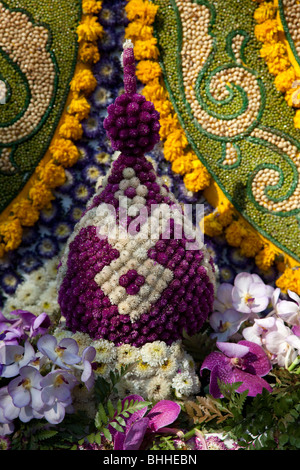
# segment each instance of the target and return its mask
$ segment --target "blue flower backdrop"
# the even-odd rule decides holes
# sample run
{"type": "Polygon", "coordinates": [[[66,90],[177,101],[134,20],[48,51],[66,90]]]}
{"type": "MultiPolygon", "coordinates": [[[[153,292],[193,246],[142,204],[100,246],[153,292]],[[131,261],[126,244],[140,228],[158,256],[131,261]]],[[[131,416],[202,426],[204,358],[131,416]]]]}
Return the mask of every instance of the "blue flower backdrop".
{"type": "Polygon", "coordinates": [[[300,448],[300,308],[298,185],[297,151],[300,140],[297,117],[298,66],[294,16],[300,13],[297,2],[239,2],[228,0],[225,11],[220,2],[157,0],[73,1],[73,16],[64,0],[54,13],[51,1],[37,8],[34,1],[0,2],[0,19],[29,28],[48,39],[45,55],[49,60],[48,76],[54,83],[46,86],[38,111],[46,101],[49,113],[40,123],[30,113],[41,72],[23,68],[14,41],[0,30],[0,108],[3,112],[0,137],[1,218],[0,223],[0,448],[11,450],[233,450],[254,449],[287,450],[300,448]],[[195,249],[187,248],[195,233],[176,239],[176,227],[186,220],[185,207],[193,207],[191,221],[205,233],[195,249]],[[261,103],[256,93],[263,89],[263,108],[252,127],[236,138],[222,123],[240,119],[239,107],[245,115],[239,125],[248,126],[261,103]],[[29,122],[35,125],[20,141],[20,109],[26,104],[29,122]],[[54,25],[69,15],[63,39],[54,25]],[[107,220],[122,229],[117,238],[106,225],[107,220]],[[218,21],[222,21],[228,36],[224,46],[218,21]],[[149,209],[160,205],[167,210],[162,217],[149,209]],[[279,40],[278,30],[289,39],[290,49],[279,40]],[[149,239],[148,219],[158,224],[149,239]],[[122,196],[130,208],[123,219],[122,196]],[[273,184],[279,194],[268,202],[273,184]],[[273,166],[263,160],[273,155],[273,166]],[[197,208],[204,210],[199,224],[197,208]],[[114,216],[104,211],[113,207],[114,216]],[[235,64],[228,67],[228,55],[235,64]],[[195,132],[195,120],[202,126],[195,132]],[[208,55],[214,46],[214,59],[208,55]],[[259,87],[250,80],[255,76],[259,87]]]}

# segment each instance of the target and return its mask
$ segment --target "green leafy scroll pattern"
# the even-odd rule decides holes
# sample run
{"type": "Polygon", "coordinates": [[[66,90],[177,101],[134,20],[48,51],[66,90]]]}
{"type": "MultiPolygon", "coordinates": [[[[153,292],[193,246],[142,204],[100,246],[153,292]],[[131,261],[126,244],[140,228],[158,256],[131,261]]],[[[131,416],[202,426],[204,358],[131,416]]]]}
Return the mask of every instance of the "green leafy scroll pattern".
{"type": "Polygon", "coordinates": [[[226,196],[255,229],[281,249],[300,261],[299,232],[300,194],[300,132],[293,126],[293,113],[273,84],[274,77],[270,75],[266,66],[260,58],[259,50],[261,46],[255,38],[253,14],[256,6],[252,0],[230,0],[225,3],[220,0],[212,2],[205,0],[153,0],[159,6],[155,26],[155,31],[160,51],[160,63],[170,98],[191,146],[226,196]]]}
{"type": "Polygon", "coordinates": [[[36,2],[32,0],[0,0],[0,81],[6,85],[6,98],[0,104],[0,212],[2,212],[19,193],[30,178],[47,151],[63,111],[69,91],[69,84],[73,76],[77,60],[78,47],[76,30],[81,16],[81,1],[53,0],[49,2],[36,2]]]}

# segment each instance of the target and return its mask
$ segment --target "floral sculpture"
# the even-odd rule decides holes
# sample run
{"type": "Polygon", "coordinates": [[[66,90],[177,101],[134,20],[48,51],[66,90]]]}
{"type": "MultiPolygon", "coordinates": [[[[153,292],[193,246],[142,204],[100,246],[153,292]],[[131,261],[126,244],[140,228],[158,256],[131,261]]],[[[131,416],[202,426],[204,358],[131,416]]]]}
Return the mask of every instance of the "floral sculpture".
{"type": "MultiPolygon", "coordinates": [[[[192,225],[172,194],[159,180],[151,163],[145,155],[159,140],[159,113],[154,109],[154,105],[137,92],[135,72],[135,60],[131,41],[125,41],[122,57],[124,76],[124,93],[116,98],[115,102],[108,107],[108,114],[104,121],[104,126],[113,148],[119,154],[97,192],[88,205],[86,212],[76,226],[67,244],[58,272],[58,301],[68,329],[88,335],[94,340],[112,343],[117,348],[125,346],[145,351],[151,351],[149,364],[154,367],[165,363],[176,344],[180,344],[184,330],[189,334],[198,332],[212,310],[214,295],[214,267],[209,254],[202,242],[194,233],[192,225]]],[[[147,363],[147,353],[143,357],[143,363],[147,363]]],[[[180,345],[177,350],[184,354],[180,345]]]]}

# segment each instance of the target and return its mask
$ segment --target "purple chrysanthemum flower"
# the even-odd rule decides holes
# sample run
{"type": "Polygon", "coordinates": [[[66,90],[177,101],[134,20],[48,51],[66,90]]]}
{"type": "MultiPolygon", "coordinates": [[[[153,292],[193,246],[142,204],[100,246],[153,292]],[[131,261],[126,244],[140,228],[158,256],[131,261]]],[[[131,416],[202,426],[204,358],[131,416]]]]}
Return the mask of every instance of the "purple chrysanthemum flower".
{"type": "Polygon", "coordinates": [[[117,16],[115,11],[108,5],[106,6],[102,6],[102,7],[98,16],[99,18],[100,23],[104,26],[112,26],[116,24],[117,22],[117,16]]]}
{"type": "Polygon", "coordinates": [[[20,262],[19,267],[26,273],[30,273],[35,270],[39,268],[42,264],[40,258],[35,255],[32,251],[28,251],[23,253],[20,262]]]}
{"type": "Polygon", "coordinates": [[[93,185],[96,183],[100,176],[103,176],[104,172],[102,170],[99,165],[93,164],[88,164],[84,169],[82,174],[83,178],[87,184],[93,185]]]}
{"type": "Polygon", "coordinates": [[[77,171],[73,168],[67,168],[66,167],[65,172],[66,179],[63,185],[59,186],[60,187],[56,189],[56,193],[64,195],[70,192],[74,187],[77,182],[77,171]]]}
{"type": "Polygon", "coordinates": [[[117,45],[117,35],[115,31],[115,28],[107,27],[104,30],[102,37],[101,35],[101,40],[98,41],[98,47],[100,52],[107,53],[115,49],[117,45]]]}
{"type": "Polygon", "coordinates": [[[104,136],[102,118],[100,118],[99,114],[94,112],[92,112],[87,118],[82,121],[82,127],[85,137],[89,139],[93,139],[100,138],[103,134],[104,136]]]}
{"type": "Polygon", "coordinates": [[[105,109],[112,103],[114,98],[111,91],[106,88],[103,86],[97,86],[95,90],[90,96],[89,98],[94,108],[99,109],[105,109]]]}
{"type": "Polygon", "coordinates": [[[71,234],[73,229],[72,225],[66,221],[58,221],[53,227],[53,228],[52,232],[58,242],[62,242],[67,240],[71,234]]]}
{"type": "Polygon", "coordinates": [[[40,222],[48,226],[59,218],[62,214],[62,207],[61,202],[57,199],[53,201],[49,207],[43,209],[40,213],[40,222]]]}
{"type": "Polygon", "coordinates": [[[43,236],[40,240],[36,247],[36,251],[39,256],[46,259],[51,259],[56,255],[58,254],[59,250],[59,246],[57,241],[54,237],[48,236],[43,236]]]}
{"type": "Polygon", "coordinates": [[[82,182],[79,182],[74,188],[72,192],[73,197],[77,202],[81,203],[85,203],[89,200],[92,195],[92,188],[88,185],[82,182]]]}
{"type": "Polygon", "coordinates": [[[270,372],[272,366],[264,350],[257,344],[243,340],[237,343],[221,342],[215,343],[221,352],[213,352],[206,357],[201,367],[200,372],[202,374],[204,369],[208,369],[211,371],[210,380],[210,386],[209,390],[211,395],[215,398],[220,398],[222,395],[218,384],[218,380],[225,383],[232,383],[243,382],[236,391],[241,393],[248,389],[248,396],[255,396],[261,392],[264,387],[271,393],[272,389],[268,382],[262,378],[270,372]]]}
{"type": "Polygon", "coordinates": [[[120,79],[121,75],[121,67],[120,62],[117,58],[113,57],[102,57],[100,61],[94,66],[93,71],[96,79],[99,85],[106,86],[115,86],[120,79]]]}
{"type": "Polygon", "coordinates": [[[20,275],[16,272],[14,270],[10,269],[11,270],[8,270],[2,274],[0,274],[0,284],[3,290],[6,294],[10,295],[14,294],[16,290],[22,279],[20,275]]]}

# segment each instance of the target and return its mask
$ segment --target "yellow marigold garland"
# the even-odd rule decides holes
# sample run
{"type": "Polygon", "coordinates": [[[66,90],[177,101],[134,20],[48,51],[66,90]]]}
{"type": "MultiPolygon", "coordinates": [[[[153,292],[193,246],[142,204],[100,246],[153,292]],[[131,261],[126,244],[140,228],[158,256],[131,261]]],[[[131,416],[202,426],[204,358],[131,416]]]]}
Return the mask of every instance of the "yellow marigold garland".
{"type": "Polygon", "coordinates": [[[22,240],[23,227],[33,226],[37,221],[41,210],[49,206],[54,198],[52,190],[63,184],[66,178],[64,169],[75,164],[79,157],[79,152],[74,142],[82,137],[82,127],[80,122],[89,115],[90,106],[86,98],[95,88],[97,84],[96,80],[91,70],[91,65],[100,59],[97,44],[97,40],[102,36],[103,30],[96,16],[101,10],[102,2],[94,0],[82,0],[82,7],[83,15],[77,29],[77,34],[79,45],[77,66],[72,80],[70,84],[70,92],[66,108],[51,144],[44,158],[37,168],[28,185],[12,203],[3,215],[6,219],[0,222],[0,258],[4,256],[6,252],[16,249],[20,244],[22,240]]]}
{"type": "MultiPolygon", "coordinates": [[[[281,22],[278,10],[278,4],[276,0],[262,2],[254,12],[254,18],[257,23],[254,30],[256,37],[262,44],[260,55],[265,61],[271,74],[275,76],[274,83],[276,88],[281,92],[285,94],[285,98],[289,106],[293,108],[300,108],[300,84],[296,81],[300,79],[300,69],[291,58],[291,52],[289,48],[281,22]]],[[[294,124],[296,128],[300,128],[300,115],[299,110],[296,110],[294,118],[294,124]]]]}
{"type": "Polygon", "coordinates": [[[183,175],[185,184],[188,190],[195,192],[202,190],[208,186],[211,178],[209,172],[199,160],[195,153],[191,150],[184,132],[180,125],[162,79],[162,71],[158,61],[159,52],[157,46],[157,41],[153,34],[153,24],[158,7],[147,0],[129,0],[125,7],[126,12],[129,23],[125,31],[125,38],[133,40],[135,57],[138,61],[136,72],[137,78],[144,84],[143,93],[146,99],[153,102],[157,111],[160,113],[160,136],[164,146],[164,158],[172,163],[173,172],[183,175]]]}

